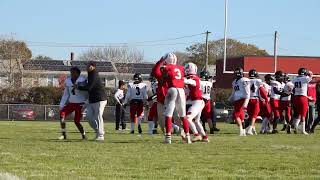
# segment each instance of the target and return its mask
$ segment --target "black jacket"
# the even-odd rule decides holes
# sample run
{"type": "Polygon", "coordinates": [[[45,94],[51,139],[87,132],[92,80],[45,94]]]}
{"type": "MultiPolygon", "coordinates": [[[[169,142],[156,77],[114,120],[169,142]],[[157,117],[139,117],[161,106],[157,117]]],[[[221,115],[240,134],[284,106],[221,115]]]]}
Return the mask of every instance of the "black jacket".
{"type": "Polygon", "coordinates": [[[98,71],[94,70],[90,72],[88,72],[88,83],[84,86],[78,85],[78,88],[79,90],[88,91],[89,97],[89,103],[94,103],[107,100],[107,96],[105,87],[103,85],[100,79],[98,71]]]}

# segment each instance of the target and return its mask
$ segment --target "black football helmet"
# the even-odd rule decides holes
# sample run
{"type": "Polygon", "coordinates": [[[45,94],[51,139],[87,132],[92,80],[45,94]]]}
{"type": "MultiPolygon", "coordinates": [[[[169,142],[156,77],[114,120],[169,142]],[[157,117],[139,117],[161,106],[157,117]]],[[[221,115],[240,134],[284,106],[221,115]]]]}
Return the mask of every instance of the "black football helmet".
{"type": "Polygon", "coordinates": [[[302,75],[301,76],[303,75],[305,76],[309,73],[308,72],[306,68],[300,68],[298,71],[298,75],[302,75]]]}
{"type": "Polygon", "coordinates": [[[275,78],[276,80],[280,79],[284,77],[284,75],[283,71],[277,71],[275,74],[275,78]]]}
{"type": "Polygon", "coordinates": [[[133,78],[134,82],[138,83],[141,82],[142,82],[142,77],[141,73],[137,73],[135,74],[134,74],[133,78]]]}
{"type": "Polygon", "coordinates": [[[264,77],[264,78],[266,82],[269,81],[275,80],[273,76],[270,74],[266,74],[264,77]]]}
{"type": "Polygon", "coordinates": [[[243,69],[241,68],[236,68],[234,71],[234,75],[238,78],[242,78],[244,76],[243,69]]]}
{"type": "Polygon", "coordinates": [[[290,79],[290,78],[287,73],[284,73],[283,80],[284,78],[284,82],[288,82],[290,79]]]}
{"type": "Polygon", "coordinates": [[[207,80],[211,78],[210,73],[207,71],[201,71],[200,74],[200,78],[203,80],[207,80]]]}
{"type": "Polygon", "coordinates": [[[255,78],[259,77],[258,73],[255,69],[251,69],[249,72],[249,77],[251,78],[255,78]]]}

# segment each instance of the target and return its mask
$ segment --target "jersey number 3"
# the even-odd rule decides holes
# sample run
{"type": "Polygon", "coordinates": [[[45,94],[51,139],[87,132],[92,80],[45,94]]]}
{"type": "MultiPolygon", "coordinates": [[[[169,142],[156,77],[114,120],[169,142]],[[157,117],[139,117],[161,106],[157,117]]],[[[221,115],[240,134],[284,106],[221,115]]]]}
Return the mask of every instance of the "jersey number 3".
{"type": "Polygon", "coordinates": [[[138,87],[136,87],[136,95],[140,95],[140,88],[138,87]]]}
{"type": "Polygon", "coordinates": [[[181,79],[182,78],[180,69],[176,68],[175,67],[174,71],[176,74],[175,79],[181,79]]]}

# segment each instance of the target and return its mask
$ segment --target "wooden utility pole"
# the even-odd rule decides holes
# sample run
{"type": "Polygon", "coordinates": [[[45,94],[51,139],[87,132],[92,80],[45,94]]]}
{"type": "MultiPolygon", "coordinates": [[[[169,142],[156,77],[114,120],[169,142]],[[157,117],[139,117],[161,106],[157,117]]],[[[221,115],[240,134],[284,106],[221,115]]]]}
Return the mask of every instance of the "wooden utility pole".
{"type": "Polygon", "coordinates": [[[208,66],[209,56],[209,50],[208,37],[211,32],[207,31],[206,32],[206,55],[205,68],[206,72],[208,70],[208,66]]]}
{"type": "Polygon", "coordinates": [[[275,31],[274,38],[274,72],[278,71],[277,70],[277,54],[278,40],[278,33],[279,32],[275,31]]]}

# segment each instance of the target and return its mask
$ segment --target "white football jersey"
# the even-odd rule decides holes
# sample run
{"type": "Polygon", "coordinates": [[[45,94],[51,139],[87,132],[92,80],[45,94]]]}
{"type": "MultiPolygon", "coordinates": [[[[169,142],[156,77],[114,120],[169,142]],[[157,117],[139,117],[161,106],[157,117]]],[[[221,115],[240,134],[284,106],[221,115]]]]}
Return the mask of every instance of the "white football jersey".
{"type": "Polygon", "coordinates": [[[258,98],[259,96],[259,88],[260,88],[262,84],[262,80],[260,79],[250,79],[250,98],[258,98]]]}
{"type": "Polygon", "coordinates": [[[210,100],[211,98],[211,91],[213,83],[209,81],[200,81],[200,87],[202,91],[202,98],[207,99],[205,100],[210,100]]]}
{"type": "Polygon", "coordinates": [[[141,82],[137,84],[131,83],[128,84],[128,88],[127,93],[125,99],[126,99],[125,102],[129,102],[129,101],[134,99],[137,100],[146,100],[148,98],[147,91],[147,86],[146,84],[141,82]]]}
{"type": "Polygon", "coordinates": [[[305,96],[307,97],[307,93],[308,87],[309,82],[313,79],[312,78],[308,76],[299,76],[295,77],[292,81],[292,82],[294,85],[294,95],[298,95],[305,96]]]}
{"type": "Polygon", "coordinates": [[[282,92],[283,90],[284,84],[283,84],[279,82],[274,80],[275,81],[271,81],[271,93],[270,97],[273,99],[275,99],[280,100],[281,96],[282,95],[277,94],[274,92],[274,88],[275,88],[279,91],[282,92]]]}
{"type": "MultiPolygon", "coordinates": [[[[77,89],[73,88],[74,84],[71,79],[71,77],[69,77],[65,80],[64,87],[65,85],[64,93],[61,99],[60,103],[60,107],[64,107],[67,102],[70,103],[86,103],[88,99],[88,92],[86,91],[81,91],[77,89]]],[[[82,83],[86,82],[86,78],[79,76],[75,83],[75,84],[82,83]]]]}
{"type": "Polygon", "coordinates": [[[156,81],[152,81],[151,84],[151,89],[150,89],[152,93],[152,95],[156,95],[158,86],[158,82],[156,81]]]}
{"type": "Polygon", "coordinates": [[[290,101],[291,99],[291,94],[294,88],[294,84],[290,81],[286,83],[283,89],[283,90],[286,94],[290,94],[289,96],[283,97],[280,99],[283,101],[290,101]]]}
{"type": "Polygon", "coordinates": [[[238,80],[234,80],[232,83],[233,89],[232,96],[232,100],[235,101],[242,99],[249,99],[250,97],[250,80],[248,78],[244,77],[238,80]]]}

